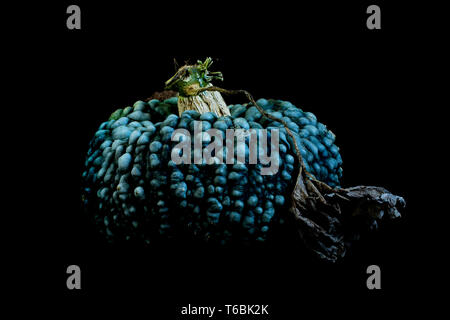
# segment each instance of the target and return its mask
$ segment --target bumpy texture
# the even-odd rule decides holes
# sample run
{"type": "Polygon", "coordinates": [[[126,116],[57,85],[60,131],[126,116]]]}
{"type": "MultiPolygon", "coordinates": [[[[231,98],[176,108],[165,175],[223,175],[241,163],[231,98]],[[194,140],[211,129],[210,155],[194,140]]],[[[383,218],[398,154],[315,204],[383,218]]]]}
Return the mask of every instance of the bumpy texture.
{"type": "MultiPolygon", "coordinates": [[[[273,227],[283,223],[290,191],[296,180],[298,163],[292,141],[282,124],[263,117],[254,105],[230,105],[231,117],[218,117],[211,112],[201,115],[195,111],[186,111],[179,117],[173,113],[177,113],[177,97],[163,101],[153,100],[148,102],[138,101],[133,106],[115,111],[107,122],[102,123],[90,144],[85,164],[82,194],[84,207],[108,240],[133,240],[150,243],[176,238],[189,238],[221,243],[264,241],[268,238],[273,227]],[[193,120],[202,121],[203,132],[211,128],[222,130],[240,128],[268,129],[270,138],[270,131],[275,128],[280,129],[280,163],[278,172],[274,175],[260,175],[261,164],[199,164],[175,165],[171,160],[171,150],[179,142],[171,141],[172,132],[179,127],[191,132],[193,145],[193,120]]],[[[286,101],[261,99],[256,102],[266,111],[277,117],[284,119],[294,134],[303,157],[306,169],[318,179],[333,187],[338,185],[342,172],[339,148],[334,144],[335,136],[309,112],[305,112],[286,101]]],[[[207,136],[203,138],[205,145],[210,141],[207,136]]],[[[248,138],[245,152],[248,157],[248,138]]]]}

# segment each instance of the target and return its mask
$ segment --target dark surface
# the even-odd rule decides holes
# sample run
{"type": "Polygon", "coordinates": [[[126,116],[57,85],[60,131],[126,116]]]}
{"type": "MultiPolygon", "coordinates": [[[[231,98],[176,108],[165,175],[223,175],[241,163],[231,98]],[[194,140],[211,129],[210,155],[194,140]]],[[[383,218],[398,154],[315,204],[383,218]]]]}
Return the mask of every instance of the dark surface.
{"type": "MultiPolygon", "coordinates": [[[[240,2],[231,2],[214,10],[205,3],[198,3],[192,8],[172,3],[159,7],[152,4],[93,4],[82,1],[82,31],[70,31],[65,28],[65,3],[46,7],[46,19],[39,34],[28,45],[36,50],[33,59],[26,61],[33,65],[33,75],[43,87],[30,109],[44,120],[39,128],[42,138],[31,144],[31,152],[37,155],[38,172],[32,182],[33,198],[29,224],[34,240],[24,240],[30,261],[38,261],[43,270],[34,289],[45,291],[46,301],[84,314],[93,307],[100,315],[122,311],[150,319],[183,319],[178,314],[180,305],[254,304],[269,304],[273,319],[299,318],[313,311],[318,316],[343,316],[353,318],[391,314],[400,316],[410,310],[432,313],[436,310],[426,301],[444,270],[428,242],[434,242],[433,221],[437,213],[423,202],[431,192],[418,181],[417,173],[426,154],[422,123],[430,117],[419,94],[421,88],[414,78],[423,70],[416,41],[422,36],[419,29],[409,28],[404,23],[407,7],[382,6],[382,31],[368,31],[365,26],[365,5],[323,4],[296,7],[284,2],[268,5],[258,3],[244,8],[240,2]],[[181,64],[188,58],[192,62],[207,56],[217,59],[212,69],[223,71],[225,81],[218,86],[231,89],[246,89],[256,98],[277,98],[290,101],[304,110],[312,112],[336,134],[344,163],[344,186],[377,185],[405,198],[407,205],[401,220],[383,226],[380,231],[361,240],[342,263],[330,265],[315,261],[302,248],[296,236],[283,248],[226,250],[209,248],[166,248],[144,251],[104,246],[81,214],[79,196],[80,176],[88,143],[98,126],[118,107],[124,107],[163,89],[163,84],[174,72],[173,57],[181,64]],[[75,292],[65,289],[66,269],[69,264],[79,264],[82,271],[82,291],[75,292]],[[366,287],[366,267],[372,264],[380,265],[382,273],[382,291],[369,291],[366,287]]],[[[25,270],[16,287],[19,292],[29,292],[28,283],[34,278],[25,270]]],[[[23,240],[29,234],[28,227],[15,235],[23,240]]]]}

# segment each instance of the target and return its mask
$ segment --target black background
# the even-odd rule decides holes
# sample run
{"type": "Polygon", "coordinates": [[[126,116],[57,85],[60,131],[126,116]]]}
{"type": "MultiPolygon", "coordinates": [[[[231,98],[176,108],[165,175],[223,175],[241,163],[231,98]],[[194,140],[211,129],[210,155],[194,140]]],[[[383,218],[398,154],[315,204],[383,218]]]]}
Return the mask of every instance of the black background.
{"type": "Polygon", "coordinates": [[[401,315],[411,311],[435,312],[425,297],[438,304],[434,288],[445,270],[429,242],[435,242],[434,217],[439,214],[423,203],[430,190],[423,190],[417,171],[424,163],[424,146],[431,143],[423,136],[424,122],[434,121],[434,117],[425,105],[418,80],[432,61],[424,56],[425,44],[417,42],[429,37],[417,24],[411,24],[419,7],[378,3],[382,10],[382,30],[366,29],[366,8],[370,3],[351,4],[322,2],[301,4],[279,1],[273,3],[230,1],[219,4],[205,2],[156,4],[152,2],[92,3],[77,1],[43,6],[46,18],[37,23],[31,39],[24,42],[33,55],[25,53],[24,66],[30,65],[32,88],[38,95],[26,104],[37,128],[29,146],[38,169],[30,187],[34,192],[31,201],[18,200],[19,207],[33,214],[27,225],[15,234],[31,250],[16,252],[16,261],[25,255],[28,261],[36,261],[42,271],[37,275],[25,268],[16,289],[21,293],[29,292],[29,282],[39,281],[37,297],[46,297],[42,307],[64,306],[66,313],[95,311],[99,315],[123,311],[130,317],[142,312],[140,318],[161,319],[182,319],[179,312],[182,305],[268,304],[272,319],[291,319],[313,314],[318,317],[339,316],[354,318],[392,314],[401,315]],[[229,250],[201,248],[172,248],[141,251],[106,246],[96,236],[80,210],[80,176],[88,143],[98,126],[117,108],[124,107],[163,89],[163,84],[174,72],[173,60],[194,62],[208,56],[215,58],[214,69],[223,72],[225,80],[220,86],[231,89],[247,89],[256,98],[264,97],[288,100],[305,110],[312,112],[336,134],[344,163],[344,186],[365,184],[383,186],[406,199],[407,207],[401,220],[384,225],[380,231],[361,240],[343,261],[334,266],[318,262],[305,253],[298,243],[281,248],[229,250]],[[80,265],[82,272],[82,291],[69,291],[66,287],[66,267],[72,264],[80,265]],[[366,267],[372,264],[380,265],[382,273],[382,290],[369,291],[366,287],[366,267]],[[67,5],[79,4],[82,12],[82,30],[66,30],[67,5]]]}

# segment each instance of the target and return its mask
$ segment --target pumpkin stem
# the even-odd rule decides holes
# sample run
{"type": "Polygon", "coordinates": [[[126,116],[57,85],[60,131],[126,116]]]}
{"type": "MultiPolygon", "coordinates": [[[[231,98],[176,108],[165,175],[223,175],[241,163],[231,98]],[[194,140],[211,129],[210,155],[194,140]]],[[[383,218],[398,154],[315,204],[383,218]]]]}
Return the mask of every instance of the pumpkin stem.
{"type": "Polygon", "coordinates": [[[219,116],[225,116],[230,115],[230,111],[221,95],[218,91],[202,91],[201,89],[213,86],[212,85],[211,80],[223,80],[223,75],[220,71],[211,72],[208,68],[212,65],[213,61],[209,56],[204,62],[200,61],[193,65],[185,65],[179,68],[175,75],[165,82],[165,90],[174,90],[178,92],[178,104],[179,116],[186,110],[195,110],[201,114],[208,112],[212,112],[219,116]]]}

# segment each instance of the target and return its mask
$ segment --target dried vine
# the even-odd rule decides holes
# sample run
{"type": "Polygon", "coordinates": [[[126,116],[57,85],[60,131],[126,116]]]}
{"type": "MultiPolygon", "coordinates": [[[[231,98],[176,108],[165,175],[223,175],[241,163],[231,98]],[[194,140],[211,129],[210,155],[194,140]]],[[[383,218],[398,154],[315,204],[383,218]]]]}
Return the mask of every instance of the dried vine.
{"type": "Polygon", "coordinates": [[[403,208],[406,204],[403,198],[392,194],[387,190],[381,187],[359,186],[348,188],[333,188],[313,177],[306,169],[294,135],[287,126],[286,122],[264,111],[256,102],[250,93],[245,90],[229,90],[214,86],[199,88],[197,94],[206,91],[216,91],[228,95],[243,94],[259,111],[265,117],[283,124],[288,134],[292,139],[299,163],[299,171],[296,183],[291,194],[291,205],[289,209],[298,223],[298,230],[307,247],[320,258],[327,261],[334,262],[345,256],[346,249],[351,243],[353,239],[358,238],[361,230],[361,223],[372,228],[377,227],[377,221],[386,216],[391,219],[401,217],[398,208],[403,208]]]}

